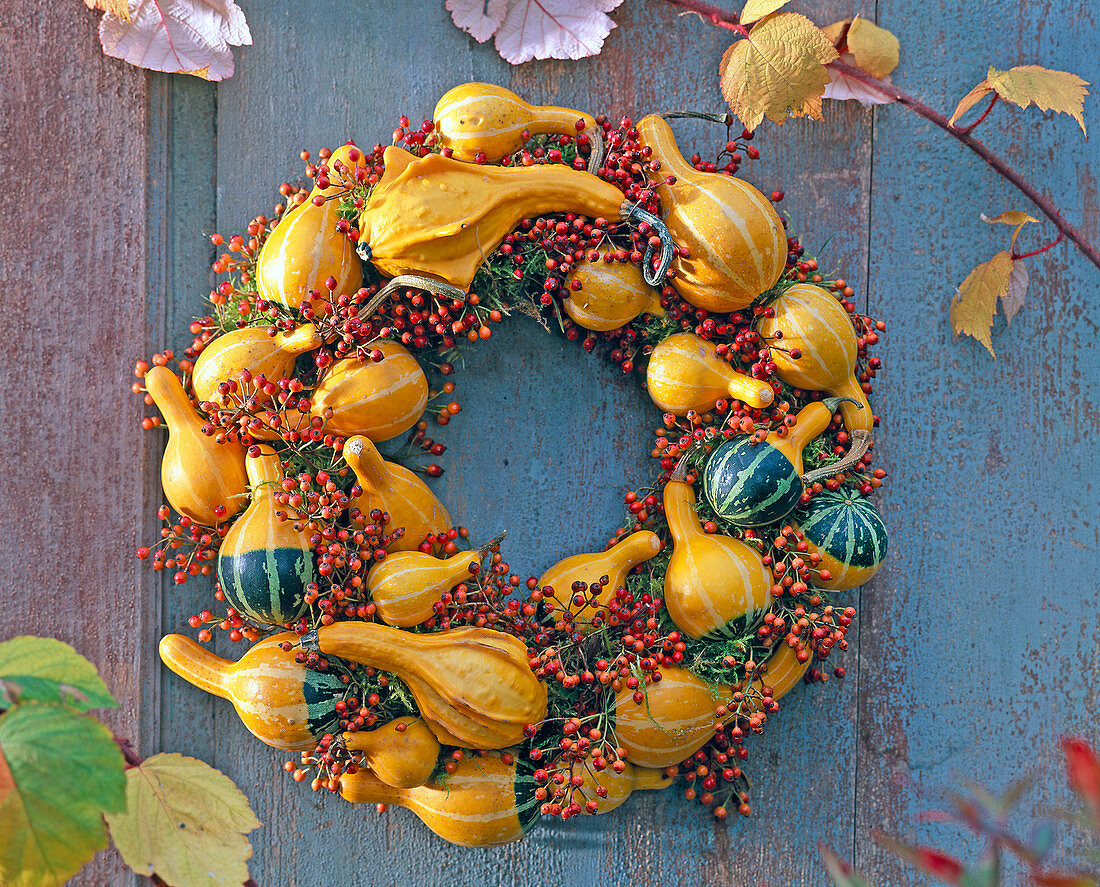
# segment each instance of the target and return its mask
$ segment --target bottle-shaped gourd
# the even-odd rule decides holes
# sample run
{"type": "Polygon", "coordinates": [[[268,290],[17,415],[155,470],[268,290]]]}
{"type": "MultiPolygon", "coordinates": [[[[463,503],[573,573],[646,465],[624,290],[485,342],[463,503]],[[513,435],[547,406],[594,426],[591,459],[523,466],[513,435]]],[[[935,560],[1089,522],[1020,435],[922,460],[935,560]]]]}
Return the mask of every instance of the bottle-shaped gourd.
{"type": "Polygon", "coordinates": [[[579,265],[566,276],[564,309],[572,320],[585,329],[596,331],[607,331],[620,328],[645,312],[662,317],[665,312],[656,291],[646,283],[640,267],[631,263],[586,262],[579,265]]]}
{"type": "Polygon", "coordinates": [[[367,575],[366,584],[381,619],[392,626],[410,627],[425,621],[433,615],[433,605],[448,591],[471,578],[479,571],[480,564],[490,547],[501,542],[502,535],[476,551],[461,551],[444,560],[418,550],[394,551],[372,567],[367,575]]]}
{"type": "Polygon", "coordinates": [[[661,117],[647,116],[636,124],[641,142],[653,150],[651,159],[659,161],[660,169],[649,172],[666,214],[664,220],[678,246],[688,248],[689,255],[672,260],[673,286],[689,303],[713,312],[730,312],[746,307],[759,295],[775,284],[784,270],[787,254],[787,240],[782,221],[766,197],[752,186],[737,177],[697,171],[679,152],[671,128],[661,117]],[[676,177],[672,185],[665,183],[669,175],[676,177]]]}
{"type": "Polygon", "coordinates": [[[401,788],[388,785],[366,769],[340,777],[340,792],[351,803],[392,804],[410,809],[438,836],[452,843],[472,847],[494,846],[519,840],[537,823],[542,803],[536,799],[533,769],[517,751],[510,755],[510,763],[505,763],[500,754],[493,752],[484,757],[470,755],[457,762],[453,773],[418,787],[401,788]]]}
{"type": "Polygon", "coordinates": [[[304,638],[305,643],[329,655],[351,660],[397,675],[408,687],[416,700],[419,712],[438,739],[444,744],[485,749],[506,747],[524,740],[524,725],[540,723],[546,716],[547,690],[531,670],[525,644],[517,638],[488,629],[468,628],[421,634],[416,634],[374,623],[344,622],[322,627],[304,638]]]}
{"type": "Polygon", "coordinates": [[[665,513],[673,540],[673,552],[664,578],[664,600],[670,616],[680,631],[694,639],[708,636],[719,637],[731,632],[742,634],[759,620],[770,606],[772,579],[758,552],[746,543],[727,535],[705,533],[695,510],[695,495],[691,486],[675,473],[665,487],[663,497],[665,513]]]}
{"type": "Polygon", "coordinates": [[[412,273],[429,275],[467,292],[479,266],[522,219],[548,213],[570,211],[589,216],[616,219],[632,210],[620,189],[588,173],[561,164],[509,167],[468,164],[433,153],[419,159],[399,148],[389,146],[384,153],[385,170],[359,220],[360,248],[386,278],[412,273]]]}
{"type": "Polygon", "coordinates": [[[203,434],[204,420],[198,415],[178,378],[165,367],[155,366],[147,372],[144,380],[146,390],[163,415],[169,431],[169,437],[161,465],[161,478],[164,494],[175,511],[199,524],[212,527],[235,514],[247,504],[247,480],[245,472],[245,448],[236,442],[219,444],[214,437],[203,434]]]}
{"type": "Polygon", "coordinates": [[[374,441],[385,441],[404,433],[414,426],[423,414],[428,399],[428,383],[422,368],[413,356],[399,343],[385,339],[376,346],[384,358],[378,362],[346,358],[334,361],[325,372],[311,398],[311,410],[314,416],[323,416],[327,409],[333,409],[333,416],[327,421],[326,430],[342,436],[363,435],[374,441]]]}
{"type": "Polygon", "coordinates": [[[560,107],[531,105],[507,89],[489,83],[467,83],[449,90],[437,103],[433,116],[436,132],[442,147],[451,149],[453,158],[464,161],[474,161],[478,154],[483,154],[488,161],[496,161],[521,149],[531,136],[541,134],[578,135],[578,122],[583,129],[594,130],[598,125],[590,115],[560,107]]]}
{"type": "Polygon", "coordinates": [[[774,343],[781,347],[770,349],[771,360],[777,365],[776,374],[789,385],[810,391],[821,391],[852,399],[851,403],[842,404],[840,409],[847,431],[872,431],[874,418],[865,393],[855,376],[858,346],[856,333],[850,316],[829,291],[811,284],[801,283],[791,287],[768,305],[774,310],[774,316],[760,318],[756,328],[764,339],[774,340],[778,331],[783,336],[774,343]],[[798,359],[790,357],[792,351],[802,352],[798,359]]]}
{"type": "Polygon", "coordinates": [[[331,309],[324,301],[310,298],[310,290],[319,292],[323,298],[332,299],[355,293],[362,283],[362,266],[353,243],[336,226],[339,220],[339,197],[349,173],[338,173],[338,162],[353,175],[367,163],[363,152],[353,146],[344,145],[337,149],[326,163],[329,172],[322,182],[321,176],[306,201],[286,214],[264,242],[257,259],[256,276],[258,290],[263,299],[297,309],[305,301],[316,311],[327,313],[331,309]],[[328,277],[335,278],[336,286],[330,293],[325,286],[328,277]]]}
{"type": "Polygon", "coordinates": [[[299,355],[321,347],[322,339],[316,327],[311,324],[304,324],[289,332],[280,333],[271,338],[266,327],[249,327],[231,331],[210,341],[196,360],[191,380],[199,401],[222,403],[218,388],[221,383],[232,380],[239,383],[242,373],[247,371],[254,377],[262,375],[269,381],[276,382],[292,374],[295,360],[299,355]]]}
{"type": "Polygon", "coordinates": [[[378,509],[390,515],[387,531],[404,528],[404,535],[392,543],[388,549],[391,553],[417,550],[428,534],[444,532],[452,526],[451,518],[445,508],[416,474],[403,466],[385,461],[371,441],[364,437],[358,436],[348,439],[343,448],[343,457],[355,474],[363,490],[362,494],[354,500],[351,507],[360,509],[369,523],[371,510],[378,509]]]}
{"type": "Polygon", "coordinates": [[[298,643],[298,635],[287,631],[255,643],[237,663],[222,659],[185,636],[172,634],[164,637],[159,644],[160,657],[168,668],[197,687],[231,702],[248,731],[265,743],[279,749],[303,751],[312,750],[320,737],[338,726],[336,703],[348,695],[348,686],[343,683],[339,673],[313,671],[295,661],[295,651],[286,652],[279,645],[284,642],[298,643]]]}
{"type": "Polygon", "coordinates": [[[345,732],[344,736],[345,744],[348,749],[361,755],[361,765],[369,768],[372,774],[387,785],[400,788],[409,788],[426,784],[436,767],[441,745],[422,719],[408,716],[398,718],[370,731],[345,732]]]}
{"type": "Polygon", "coordinates": [[[818,575],[813,581],[813,585],[835,591],[843,591],[862,585],[878,572],[887,554],[888,538],[883,521],[874,507],[868,500],[850,491],[824,491],[816,494],[791,517],[792,526],[802,533],[811,553],[816,553],[822,558],[818,568],[831,574],[827,580],[818,575]]]}
{"type": "Polygon", "coordinates": [[[274,497],[284,476],[280,457],[270,446],[260,445],[260,456],[246,458],[246,468],[253,499],[244,513],[234,522],[219,549],[217,567],[218,580],[227,601],[245,617],[264,624],[283,625],[297,620],[306,609],[305,596],[307,584],[317,581],[312,553],[305,529],[295,529],[296,515],[280,508],[274,497]],[[286,516],[284,521],[277,516],[280,511],[286,516]]]}
{"type": "Polygon", "coordinates": [[[718,399],[734,398],[753,408],[768,407],[774,399],[774,392],[769,383],[736,371],[732,365],[716,355],[716,345],[690,333],[679,333],[668,337],[655,347],[650,356],[646,374],[646,384],[651,400],[661,409],[683,417],[691,409],[701,414],[712,411],[718,399]]]}
{"type": "Polygon", "coordinates": [[[780,520],[796,508],[803,493],[803,451],[807,444],[828,428],[837,404],[836,399],[808,404],[796,416],[796,424],[788,429],[785,437],[780,437],[778,430],[770,432],[764,442],[753,443],[749,436],[740,435],[719,445],[709,457],[702,474],[704,493],[708,502],[719,516],[739,526],[759,526],[780,520]]]}
{"type": "Polygon", "coordinates": [[[637,565],[652,558],[661,550],[660,538],[654,532],[640,531],[626,537],[616,545],[606,551],[569,556],[551,567],[539,578],[539,588],[552,587],[555,593],[551,600],[555,609],[560,612],[571,611],[576,618],[575,630],[587,633],[597,628],[594,617],[613,600],[617,589],[625,586],[627,573],[637,565]],[[587,590],[575,593],[571,587],[577,582],[590,586],[598,583],[602,584],[602,590],[593,600],[587,590]],[[576,601],[577,594],[584,599],[580,602],[576,601]],[[607,582],[600,583],[606,576],[607,582]]]}

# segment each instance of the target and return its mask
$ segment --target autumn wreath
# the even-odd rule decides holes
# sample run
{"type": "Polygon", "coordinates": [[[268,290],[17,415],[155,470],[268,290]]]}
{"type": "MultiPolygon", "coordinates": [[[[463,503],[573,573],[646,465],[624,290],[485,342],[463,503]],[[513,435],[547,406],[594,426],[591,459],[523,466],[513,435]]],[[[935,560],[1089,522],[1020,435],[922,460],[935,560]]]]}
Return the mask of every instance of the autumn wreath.
{"type": "Polygon", "coordinates": [[[204,644],[216,625],[250,646],[238,662],[225,661],[181,634],[163,638],[160,656],[177,675],[232,702],[249,731],[273,747],[301,753],[285,766],[293,777],[357,802],[408,806],[444,839],[473,846],[518,840],[540,817],[608,813],[634,791],[678,783],[719,817],[751,811],[743,765],[748,734],[760,731],[798,681],[826,681],[825,660],[844,640],[856,611],[835,596],[868,580],[886,556],[886,530],[868,499],[885,474],[870,468],[874,419],[868,396],[880,362],[867,354],[884,326],[856,313],[847,283],[824,274],[793,237],[767,198],[735,174],[745,159],[759,156],[750,132],[730,132],[714,160],[681,157],[666,118],[651,116],[618,124],[569,109],[534,107],[495,85],[465,84],[446,94],[420,128],[401,117],[392,145],[322,151],[307,167],[311,191],[285,184],[276,217],[256,216],[241,235],[211,237],[224,250],[212,267],[225,278],[210,295],[211,310],[190,325],[196,340],[178,361],[170,351],[138,363],[136,388],[158,407],[170,432],[162,466],[162,539],[137,553],[181,582],[216,573],[216,606],[190,618],[204,644]],[[429,415],[444,426],[461,412],[454,395],[455,356],[514,312],[528,313],[646,383],[660,427],[649,446],[660,468],[649,488],[625,493],[627,517],[601,552],[572,555],[525,582],[502,559],[499,537],[476,548],[421,478],[439,476],[444,445],[429,436],[429,415]]]}

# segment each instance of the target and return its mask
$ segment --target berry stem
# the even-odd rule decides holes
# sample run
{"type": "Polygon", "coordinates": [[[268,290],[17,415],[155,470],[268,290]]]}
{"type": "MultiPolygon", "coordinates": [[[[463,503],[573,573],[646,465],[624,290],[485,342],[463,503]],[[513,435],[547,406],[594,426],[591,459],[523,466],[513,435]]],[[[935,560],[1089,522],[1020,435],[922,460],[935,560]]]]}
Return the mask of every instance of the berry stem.
{"type": "Polygon", "coordinates": [[[1037,249],[1023,254],[1018,254],[1012,253],[1010,258],[1017,260],[1037,255],[1051,249],[1061,242],[1066,236],[1064,232],[1061,232],[1056,239],[1037,249]]]}
{"type": "Polygon", "coordinates": [[[968,134],[974,130],[989,114],[996,103],[998,96],[996,92],[994,92],[987,107],[980,117],[971,124],[964,127],[957,127],[963,134],[968,134]]]}

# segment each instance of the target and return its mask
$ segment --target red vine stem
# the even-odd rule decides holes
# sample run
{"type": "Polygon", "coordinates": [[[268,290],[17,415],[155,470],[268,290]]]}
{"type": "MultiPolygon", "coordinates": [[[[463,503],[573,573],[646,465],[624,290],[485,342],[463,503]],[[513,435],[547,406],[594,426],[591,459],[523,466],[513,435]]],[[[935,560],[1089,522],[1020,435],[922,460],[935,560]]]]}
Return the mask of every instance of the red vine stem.
{"type": "MultiPolygon", "coordinates": [[[[993,169],[1017,188],[1052,222],[1063,236],[1073,242],[1094,266],[1100,269],[1100,254],[1081,232],[1068,221],[1050,199],[1041,193],[1019,173],[982,143],[970,134],[973,126],[959,128],[949,123],[947,118],[914,97],[852,66],[835,60],[829,66],[887,97],[929,121],[956,139],[980,157],[993,169]]],[[[740,23],[737,16],[701,0],[664,0],[669,4],[692,12],[715,25],[747,35],[747,31],[740,23]]]]}

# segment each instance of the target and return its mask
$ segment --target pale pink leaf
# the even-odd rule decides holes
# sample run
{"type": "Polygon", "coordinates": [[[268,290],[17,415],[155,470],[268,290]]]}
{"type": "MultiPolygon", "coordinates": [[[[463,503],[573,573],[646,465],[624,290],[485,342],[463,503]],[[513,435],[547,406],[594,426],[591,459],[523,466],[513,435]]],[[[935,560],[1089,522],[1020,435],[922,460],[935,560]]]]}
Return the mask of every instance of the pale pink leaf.
{"type": "Polygon", "coordinates": [[[454,24],[471,35],[480,43],[487,41],[497,30],[503,22],[508,11],[508,0],[446,0],[445,7],[451,14],[454,24]]]}
{"type": "Polygon", "coordinates": [[[1012,270],[1009,277],[1007,289],[1001,296],[1001,305],[1006,319],[1010,324],[1016,313],[1023,307],[1027,293],[1029,282],[1029,275],[1023,259],[1014,259],[1012,263],[1012,270]]]}
{"type": "Polygon", "coordinates": [[[502,57],[514,65],[534,59],[578,59],[599,54],[605,39],[616,24],[605,14],[618,6],[623,0],[510,0],[508,14],[495,35],[495,46],[502,57]]]}
{"type": "Polygon", "coordinates": [[[131,0],[129,21],[106,13],[100,24],[100,38],[105,54],[138,66],[168,73],[190,73],[215,82],[233,75],[234,65],[230,45],[251,45],[251,36],[242,11],[232,0],[131,0]]]}
{"type": "MultiPolygon", "coordinates": [[[[822,97],[837,100],[857,100],[865,106],[892,103],[894,99],[842,71],[828,65],[826,69],[829,75],[830,81],[826,86],[822,97]]],[[[854,60],[850,54],[844,53],[840,60],[846,64],[854,65],[854,60]]],[[[882,78],[883,83],[890,84],[889,76],[882,78]]]]}

